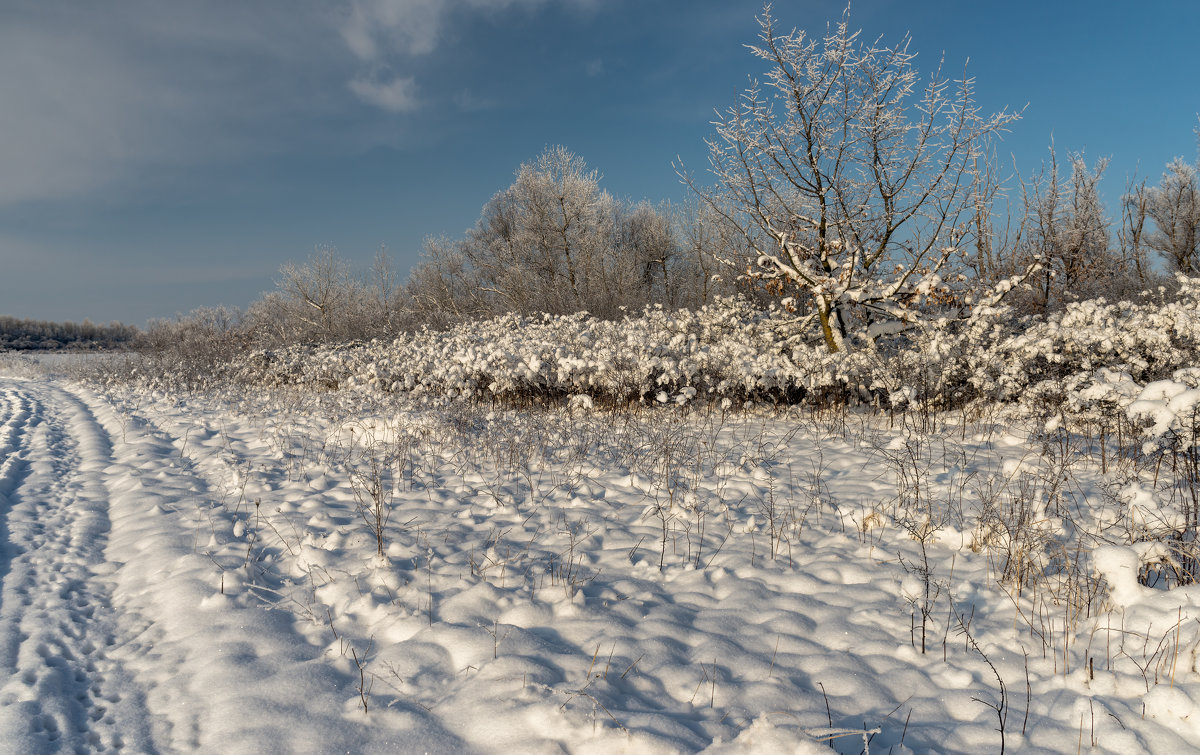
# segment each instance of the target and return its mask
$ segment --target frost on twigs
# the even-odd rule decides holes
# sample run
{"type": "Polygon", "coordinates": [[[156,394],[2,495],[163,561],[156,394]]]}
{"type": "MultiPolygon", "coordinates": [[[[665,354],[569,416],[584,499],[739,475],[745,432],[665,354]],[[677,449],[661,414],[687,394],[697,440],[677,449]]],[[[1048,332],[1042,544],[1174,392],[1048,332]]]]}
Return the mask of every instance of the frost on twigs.
{"type": "Polygon", "coordinates": [[[103,385],[135,383],[156,390],[223,385],[285,387],[315,392],[346,391],[367,395],[403,394],[419,399],[465,398],[471,401],[563,405],[579,412],[635,404],[675,406],[701,403],[732,410],[748,403],[833,405],[862,402],[893,410],[928,412],[986,402],[1018,405],[1050,417],[1061,409],[1096,426],[1114,423],[1151,382],[1182,379],[1180,370],[1194,369],[1200,349],[1200,281],[1180,277],[1177,295],[1172,299],[1110,302],[1101,299],[1073,302],[1047,317],[1017,317],[1002,295],[1023,284],[1030,271],[999,282],[955,311],[919,320],[899,330],[879,320],[858,349],[833,353],[796,332],[797,314],[783,307],[763,308],[741,298],[723,298],[698,310],[648,308],[611,322],[582,313],[562,316],[510,314],[439,330],[423,330],[394,340],[299,346],[227,354],[201,381],[190,366],[139,362],[134,369],[96,373],[103,385]]]}
{"type": "Polygon", "coordinates": [[[753,81],[736,104],[720,115],[709,143],[709,165],[717,185],[710,190],[697,186],[691,176],[683,176],[709,206],[740,228],[758,261],[748,276],[800,294],[804,304],[794,327],[813,334],[829,352],[846,351],[858,338],[905,329],[963,293],[950,284],[960,278],[962,250],[981,197],[993,193],[987,157],[989,141],[1020,116],[1007,111],[986,115],[978,108],[972,77],[951,78],[939,66],[927,80],[920,78],[907,35],[890,48],[849,28],[849,11],[820,39],[797,30],[782,34],[768,8],[760,19],[760,43],[748,48],[765,66],[765,82],[753,81]]]}

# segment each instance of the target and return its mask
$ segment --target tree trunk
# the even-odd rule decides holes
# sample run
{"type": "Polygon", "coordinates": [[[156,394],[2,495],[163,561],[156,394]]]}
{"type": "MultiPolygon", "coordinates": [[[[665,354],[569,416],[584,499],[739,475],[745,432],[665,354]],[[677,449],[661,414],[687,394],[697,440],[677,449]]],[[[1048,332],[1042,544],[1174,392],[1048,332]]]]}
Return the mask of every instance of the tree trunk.
{"type": "Polygon", "coordinates": [[[835,330],[841,324],[835,321],[836,314],[827,300],[823,297],[818,297],[818,313],[823,336],[829,353],[835,353],[840,351],[843,340],[835,330]]]}

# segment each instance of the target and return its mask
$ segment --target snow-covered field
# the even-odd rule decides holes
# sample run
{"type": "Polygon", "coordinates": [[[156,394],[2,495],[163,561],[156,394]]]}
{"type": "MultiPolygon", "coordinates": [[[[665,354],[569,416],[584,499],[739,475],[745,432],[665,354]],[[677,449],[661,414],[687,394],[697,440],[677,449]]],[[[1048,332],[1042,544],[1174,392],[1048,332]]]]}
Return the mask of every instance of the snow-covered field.
{"type": "Polygon", "coordinates": [[[1185,752],[1200,738],[1200,586],[1166,586],[1174,552],[1163,533],[1186,532],[1186,498],[1166,470],[1117,447],[992,416],[939,417],[934,433],[890,425],[886,415],[661,408],[623,411],[490,408],[462,401],[373,401],[360,394],[273,391],[194,395],[89,387],[29,371],[25,377],[0,377],[0,574],[0,752],[822,752],[1116,752],[1185,752]]]}

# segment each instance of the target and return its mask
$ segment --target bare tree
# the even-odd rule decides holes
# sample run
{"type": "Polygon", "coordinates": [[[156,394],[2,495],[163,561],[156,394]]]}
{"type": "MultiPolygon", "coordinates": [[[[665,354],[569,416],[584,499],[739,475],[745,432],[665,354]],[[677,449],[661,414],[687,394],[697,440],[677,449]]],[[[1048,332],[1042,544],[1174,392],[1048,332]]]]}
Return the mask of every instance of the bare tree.
{"type": "Polygon", "coordinates": [[[1148,215],[1148,199],[1147,188],[1144,180],[1139,182],[1136,178],[1130,178],[1127,182],[1125,193],[1121,200],[1121,226],[1118,232],[1118,239],[1121,257],[1125,263],[1134,267],[1139,285],[1146,288],[1154,277],[1147,254],[1147,247],[1145,240],[1148,215]]]}
{"type": "Polygon", "coordinates": [[[411,270],[405,288],[415,322],[435,327],[445,327],[454,323],[492,313],[489,303],[481,294],[484,285],[470,265],[463,249],[466,242],[435,238],[426,239],[423,259],[411,270]]]}
{"type": "Polygon", "coordinates": [[[618,237],[616,241],[617,251],[612,261],[618,268],[630,266],[647,298],[671,306],[676,305],[679,292],[674,285],[674,270],[679,254],[678,246],[668,216],[646,201],[629,208],[620,210],[616,225],[618,237]]]}
{"type": "Polygon", "coordinates": [[[353,271],[348,261],[338,256],[333,249],[319,249],[306,263],[298,264],[289,262],[281,267],[276,291],[265,294],[250,307],[247,318],[253,337],[260,345],[267,346],[303,342],[338,341],[396,337],[408,327],[413,307],[408,301],[408,289],[400,284],[385,248],[379,250],[370,269],[361,275],[353,271]]]}
{"type": "Polygon", "coordinates": [[[979,178],[975,183],[973,204],[969,221],[973,251],[968,256],[967,265],[973,269],[975,281],[983,285],[991,285],[1018,274],[1020,262],[1017,257],[1017,250],[1025,238],[1027,214],[1014,211],[1011,195],[1005,190],[1008,182],[998,177],[998,165],[993,155],[979,154],[971,171],[979,178]]]}
{"type": "Polygon", "coordinates": [[[768,5],[760,21],[760,44],[749,49],[768,66],[765,88],[754,81],[739,101],[716,122],[716,136],[709,140],[711,166],[718,186],[700,192],[715,211],[724,212],[744,230],[746,241],[757,256],[756,276],[776,280],[796,293],[797,304],[807,313],[796,325],[804,331],[815,325],[830,352],[847,348],[852,329],[865,327],[867,334],[901,328],[916,318],[919,303],[942,286],[941,274],[959,256],[971,230],[969,221],[978,193],[978,160],[986,153],[987,139],[1019,116],[1007,111],[984,117],[975,102],[973,79],[950,80],[939,68],[923,86],[919,81],[907,35],[893,48],[866,42],[848,28],[848,14],[819,41],[800,31],[778,33],[768,5]]]}
{"type": "Polygon", "coordinates": [[[149,360],[147,366],[161,374],[170,375],[192,387],[200,386],[226,363],[249,345],[240,311],[224,307],[201,307],[185,315],[177,315],[174,320],[152,320],[140,340],[139,349],[149,360]]]}
{"type": "Polygon", "coordinates": [[[728,213],[716,212],[706,201],[692,201],[674,208],[672,216],[676,236],[679,240],[681,257],[684,261],[678,276],[677,288],[686,287],[679,295],[681,305],[695,308],[708,304],[717,296],[735,293],[738,279],[744,270],[749,253],[743,238],[743,232],[727,219],[728,213]]]}
{"type": "Polygon", "coordinates": [[[365,285],[365,310],[362,314],[365,336],[395,338],[403,329],[404,289],[399,283],[392,261],[385,248],[381,247],[374,260],[365,285]]]}
{"type": "Polygon", "coordinates": [[[1100,158],[1091,169],[1081,155],[1073,155],[1071,159],[1071,172],[1069,180],[1069,208],[1061,244],[1061,257],[1064,262],[1063,288],[1069,292],[1069,296],[1088,298],[1101,294],[1107,286],[1121,275],[1121,263],[1111,250],[1111,223],[1103,209],[1098,187],[1108,163],[1107,158],[1100,158]]]}
{"type": "Polygon", "coordinates": [[[319,249],[304,265],[288,263],[280,268],[280,279],[277,284],[287,303],[293,331],[303,340],[327,340],[336,338],[346,327],[349,314],[359,294],[358,287],[352,277],[346,262],[338,257],[332,248],[319,249]]]}

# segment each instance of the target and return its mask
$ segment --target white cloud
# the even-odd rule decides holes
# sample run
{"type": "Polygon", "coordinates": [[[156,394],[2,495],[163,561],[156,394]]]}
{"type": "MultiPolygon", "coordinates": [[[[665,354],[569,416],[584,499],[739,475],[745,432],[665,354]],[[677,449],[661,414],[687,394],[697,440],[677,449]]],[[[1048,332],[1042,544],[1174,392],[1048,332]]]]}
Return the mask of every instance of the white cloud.
{"type": "MultiPolygon", "coordinates": [[[[381,83],[374,73],[381,65],[403,70],[412,58],[430,54],[437,49],[444,25],[452,14],[463,12],[498,12],[515,6],[536,7],[551,0],[350,0],[339,29],[341,37],[350,50],[371,71],[354,77],[349,84],[350,89],[363,101],[391,112],[410,112],[418,106],[415,98],[416,82],[412,77],[397,76],[391,82],[381,83]]],[[[594,0],[558,0],[573,3],[580,7],[589,7],[594,0]]]]}
{"type": "MultiPolygon", "coordinates": [[[[376,62],[391,55],[419,56],[429,54],[436,49],[443,26],[449,16],[463,10],[477,12],[496,12],[519,6],[534,8],[552,0],[351,0],[340,29],[341,35],[354,54],[365,62],[376,62]]],[[[558,0],[582,8],[590,8],[596,0],[558,0]]]]}
{"type": "Polygon", "coordinates": [[[380,81],[375,79],[361,78],[353,79],[349,84],[352,91],[360,97],[363,101],[391,112],[408,112],[416,109],[419,105],[416,95],[416,83],[414,77],[395,76],[389,81],[380,81]]]}
{"type": "Polygon", "coordinates": [[[374,62],[392,53],[411,55],[428,54],[435,49],[442,18],[452,3],[444,0],[352,0],[347,18],[341,29],[342,36],[352,51],[364,62],[374,62]]]}

